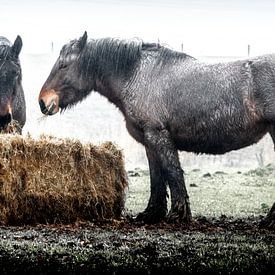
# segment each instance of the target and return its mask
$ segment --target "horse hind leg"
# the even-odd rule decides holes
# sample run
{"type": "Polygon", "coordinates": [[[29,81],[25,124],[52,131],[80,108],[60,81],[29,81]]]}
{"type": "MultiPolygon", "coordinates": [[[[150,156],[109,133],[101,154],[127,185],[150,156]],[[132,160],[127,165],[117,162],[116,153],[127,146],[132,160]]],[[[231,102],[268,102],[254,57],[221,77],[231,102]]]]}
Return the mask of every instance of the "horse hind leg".
{"type": "MultiPolygon", "coordinates": [[[[267,215],[260,223],[260,227],[262,228],[266,228],[275,230],[275,202],[267,215]]],[[[274,122],[271,127],[269,132],[273,142],[274,150],[275,152],[275,127],[274,122]]]]}
{"type": "Polygon", "coordinates": [[[261,228],[265,228],[275,230],[275,202],[272,207],[266,217],[260,222],[260,226],[261,228]]]}
{"type": "MultiPolygon", "coordinates": [[[[171,194],[171,208],[167,218],[169,222],[189,222],[191,219],[191,212],[190,208],[189,199],[185,185],[183,174],[179,161],[178,152],[173,143],[170,137],[169,132],[165,129],[150,129],[145,132],[145,137],[148,149],[149,147],[151,151],[153,151],[157,160],[156,160],[159,166],[159,170],[161,170],[162,181],[167,182],[169,186],[171,194]]],[[[155,196],[157,197],[159,196],[156,192],[151,194],[151,197],[155,196]]]]}
{"type": "Polygon", "coordinates": [[[167,177],[169,178],[169,185],[171,193],[171,208],[167,218],[168,222],[187,222],[187,223],[191,221],[191,213],[189,199],[185,185],[184,180],[183,174],[183,170],[180,168],[178,168],[173,171],[168,171],[167,177]]]}
{"type": "Polygon", "coordinates": [[[272,125],[270,130],[269,133],[271,137],[273,142],[273,146],[274,148],[273,148],[275,152],[275,127],[275,126],[272,125]]]}
{"type": "MultiPolygon", "coordinates": [[[[263,228],[271,229],[275,230],[275,203],[274,203],[267,215],[260,223],[260,227],[263,228]]],[[[272,125],[270,132],[269,132],[271,136],[273,142],[274,148],[274,152],[275,150],[275,126],[272,125]]]]}

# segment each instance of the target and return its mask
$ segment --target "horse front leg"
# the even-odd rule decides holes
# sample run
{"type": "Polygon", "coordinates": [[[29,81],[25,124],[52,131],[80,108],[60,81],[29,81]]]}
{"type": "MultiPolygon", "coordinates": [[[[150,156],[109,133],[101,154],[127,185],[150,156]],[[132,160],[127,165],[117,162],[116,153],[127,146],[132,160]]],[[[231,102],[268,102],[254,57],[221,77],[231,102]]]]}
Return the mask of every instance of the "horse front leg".
{"type": "MultiPolygon", "coordinates": [[[[189,222],[191,219],[191,212],[190,208],[189,199],[186,188],[183,175],[183,171],[181,168],[178,155],[178,152],[174,145],[169,133],[167,130],[162,128],[163,129],[148,129],[145,133],[145,138],[146,146],[155,154],[156,160],[159,166],[159,170],[161,171],[160,176],[162,177],[162,181],[167,182],[169,186],[171,194],[171,209],[168,215],[168,221],[173,222],[189,222]]],[[[151,197],[155,196],[157,197],[159,196],[155,191],[151,196],[151,197]]]]}
{"type": "Polygon", "coordinates": [[[146,152],[148,160],[150,173],[150,198],[147,206],[144,212],[140,213],[135,220],[142,221],[149,223],[155,223],[159,222],[164,219],[167,213],[167,196],[168,198],[167,188],[165,180],[161,166],[158,160],[156,152],[147,147],[146,148],[146,152]]]}

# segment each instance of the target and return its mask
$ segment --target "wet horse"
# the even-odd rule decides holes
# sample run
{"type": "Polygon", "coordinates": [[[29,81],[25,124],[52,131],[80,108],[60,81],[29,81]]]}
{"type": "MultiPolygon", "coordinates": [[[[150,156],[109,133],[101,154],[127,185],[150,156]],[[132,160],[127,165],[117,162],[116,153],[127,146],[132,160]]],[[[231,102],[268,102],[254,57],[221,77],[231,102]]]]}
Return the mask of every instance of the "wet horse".
{"type": "Polygon", "coordinates": [[[150,172],[151,193],[147,208],[136,218],[150,223],[157,222],[165,218],[171,221],[189,222],[192,218],[182,169],[179,161],[178,150],[183,150],[198,153],[220,154],[256,143],[268,132],[275,141],[275,55],[269,55],[227,63],[205,64],[184,53],[173,51],[165,47],[140,41],[126,41],[108,38],[87,41],[86,31],[83,36],[63,46],[59,56],[39,94],[39,102],[42,113],[52,115],[74,105],[85,98],[93,90],[98,92],[118,107],[124,116],[129,133],[140,143],[145,146],[150,172]],[[167,216],[167,185],[171,190],[171,209],[167,216]]]}
{"type": "Polygon", "coordinates": [[[9,123],[14,119],[17,123],[18,130],[21,134],[21,132],[26,120],[26,109],[24,93],[22,86],[22,75],[20,63],[19,59],[19,55],[22,47],[22,39],[18,35],[13,45],[9,40],[4,37],[0,37],[0,129],[6,128],[9,123]]]}

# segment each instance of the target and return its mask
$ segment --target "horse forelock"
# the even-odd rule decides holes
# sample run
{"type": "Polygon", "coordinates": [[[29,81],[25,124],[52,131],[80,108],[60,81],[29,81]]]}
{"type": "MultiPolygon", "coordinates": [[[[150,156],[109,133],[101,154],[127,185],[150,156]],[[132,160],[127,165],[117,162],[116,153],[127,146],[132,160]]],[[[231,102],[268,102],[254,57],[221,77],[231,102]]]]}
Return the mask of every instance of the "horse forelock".
{"type": "Polygon", "coordinates": [[[72,53],[68,53],[68,54],[60,56],[60,58],[59,58],[61,62],[69,63],[76,60],[78,56],[77,54],[72,53]]]}
{"type": "Polygon", "coordinates": [[[67,44],[63,46],[60,52],[60,57],[58,58],[62,61],[68,62],[73,61],[77,58],[78,55],[77,50],[77,40],[72,40],[67,44]]]}

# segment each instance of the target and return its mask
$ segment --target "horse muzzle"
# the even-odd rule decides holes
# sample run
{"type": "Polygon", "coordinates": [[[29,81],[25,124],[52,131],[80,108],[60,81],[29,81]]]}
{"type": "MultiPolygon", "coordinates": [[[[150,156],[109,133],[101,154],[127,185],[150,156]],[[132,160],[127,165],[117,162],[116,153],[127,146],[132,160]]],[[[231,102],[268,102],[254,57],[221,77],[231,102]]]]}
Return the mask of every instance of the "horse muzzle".
{"type": "Polygon", "coordinates": [[[7,115],[1,116],[0,117],[0,129],[5,129],[12,120],[12,114],[10,113],[5,114],[7,115]]]}
{"type": "Polygon", "coordinates": [[[53,115],[59,112],[59,97],[55,90],[51,89],[52,90],[42,90],[40,93],[39,98],[39,102],[40,108],[42,113],[46,115],[53,115]]]}
{"type": "Polygon", "coordinates": [[[5,129],[12,120],[12,108],[10,103],[9,102],[3,110],[1,107],[0,116],[0,129],[5,129]]]}

